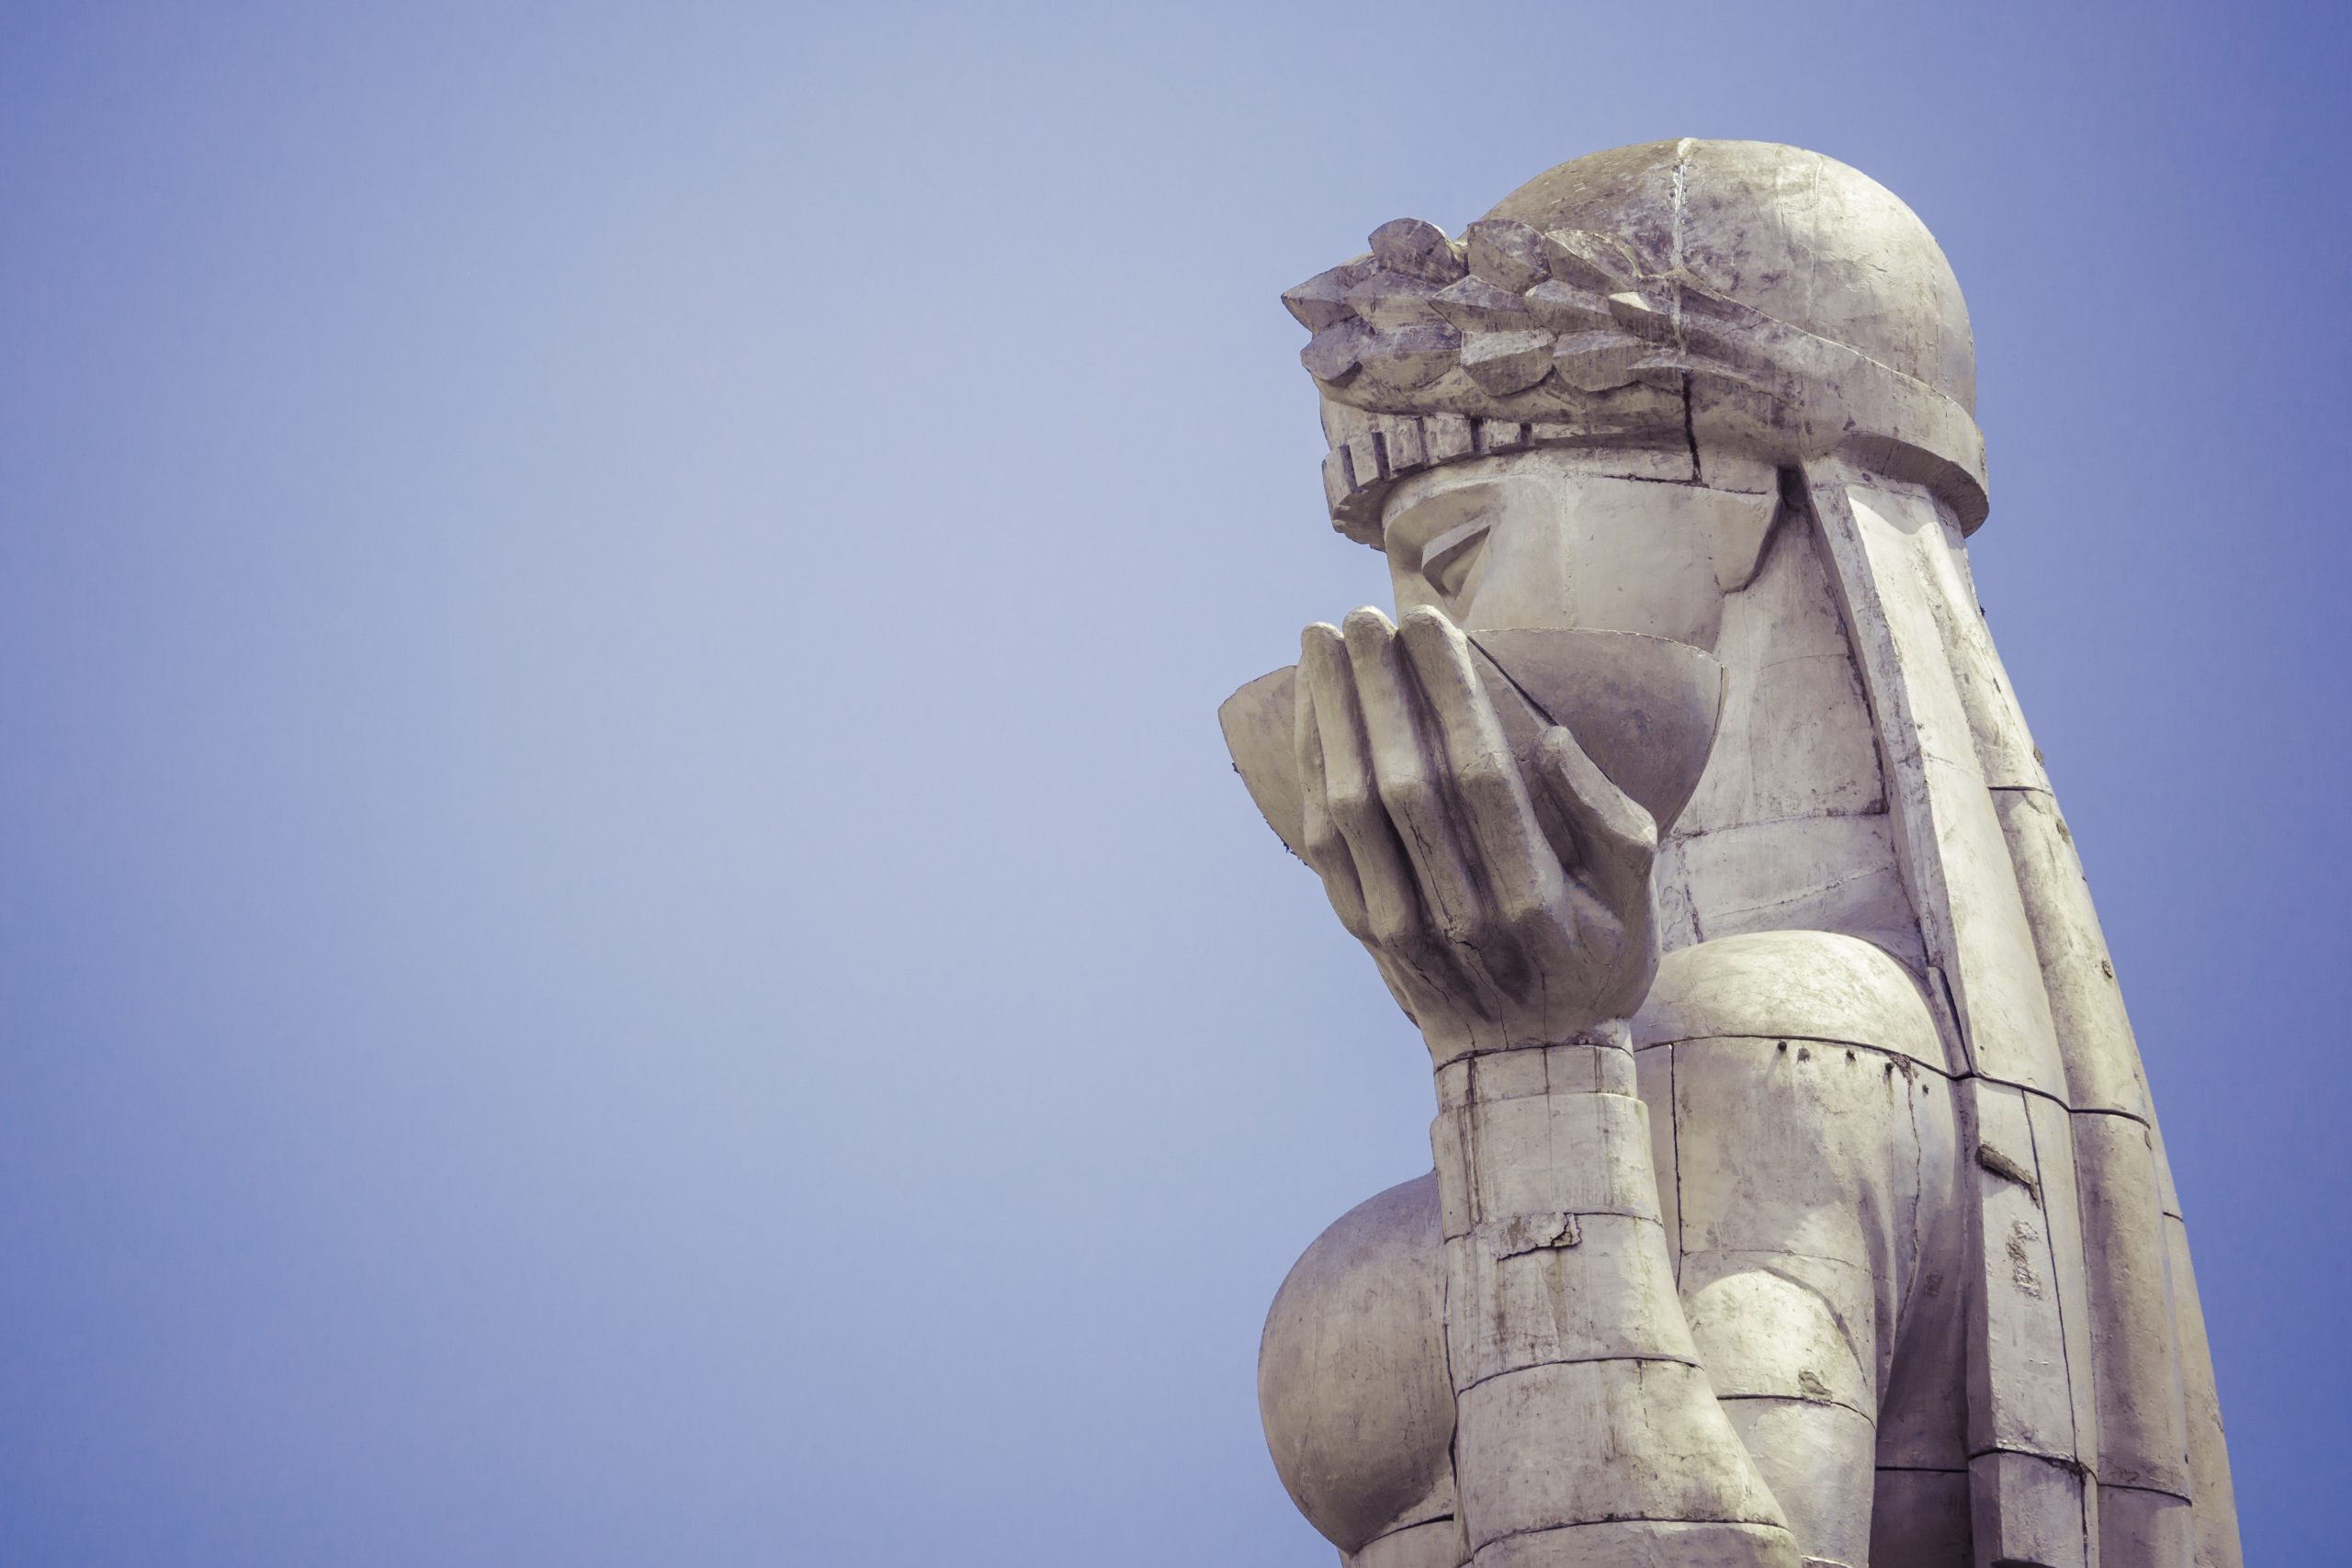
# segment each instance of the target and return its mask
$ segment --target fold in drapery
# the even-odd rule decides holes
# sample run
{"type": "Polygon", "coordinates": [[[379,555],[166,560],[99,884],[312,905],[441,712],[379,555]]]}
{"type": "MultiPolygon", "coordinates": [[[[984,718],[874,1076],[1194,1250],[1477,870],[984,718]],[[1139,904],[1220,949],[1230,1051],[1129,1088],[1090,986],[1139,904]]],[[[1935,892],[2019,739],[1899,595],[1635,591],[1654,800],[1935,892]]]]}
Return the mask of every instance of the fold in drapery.
{"type": "Polygon", "coordinates": [[[1920,488],[1884,480],[1832,460],[1807,472],[1800,495],[1828,562],[1878,733],[1904,876],[1920,921],[1928,974],[1976,1143],[1968,1384],[1969,1490],[1978,1564],[2014,1562],[2070,1568],[2238,1568],[2243,1562],[2210,1355],[2179,1213],[2137,1048],[2075,852],[1983,619],[1956,521],[1920,488]]]}

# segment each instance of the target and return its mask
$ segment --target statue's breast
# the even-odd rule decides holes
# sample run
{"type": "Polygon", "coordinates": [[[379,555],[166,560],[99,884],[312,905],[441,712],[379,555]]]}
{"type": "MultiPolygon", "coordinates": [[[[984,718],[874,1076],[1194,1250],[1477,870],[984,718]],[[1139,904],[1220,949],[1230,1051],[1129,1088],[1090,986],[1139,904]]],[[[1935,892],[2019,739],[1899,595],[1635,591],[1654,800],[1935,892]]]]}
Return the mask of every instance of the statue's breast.
{"type": "Polygon", "coordinates": [[[1667,954],[1632,1029],[1636,1050],[1689,1040],[1752,1037],[1844,1042],[1908,1056],[1939,1073],[1951,1073],[1945,1045],[1918,984],[1907,969],[1881,948],[1856,937],[1819,931],[1774,931],[1720,938],[1667,954]]]}
{"type": "Polygon", "coordinates": [[[1259,1378],[1261,1416],[1277,1470],[1299,1509],[1320,1532],[1350,1554],[1426,1520],[1450,1519],[1453,1507],[1450,1449],[1453,1432],[1453,1399],[1445,1363],[1440,1214],[1434,1174],[1385,1190],[1349,1212],[1324,1232],[1295,1264],[1272,1303],[1261,1344],[1259,1378]]]}

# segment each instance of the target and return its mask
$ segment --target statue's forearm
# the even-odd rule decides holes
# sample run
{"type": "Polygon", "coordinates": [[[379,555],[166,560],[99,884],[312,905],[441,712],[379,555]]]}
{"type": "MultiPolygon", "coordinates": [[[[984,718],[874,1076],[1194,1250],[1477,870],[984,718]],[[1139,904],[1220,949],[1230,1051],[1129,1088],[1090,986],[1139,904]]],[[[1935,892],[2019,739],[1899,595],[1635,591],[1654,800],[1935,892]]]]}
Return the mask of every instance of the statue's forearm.
{"type": "Polygon", "coordinates": [[[1440,1112],[1431,1128],[1448,1238],[1519,1218],[1550,1213],[1621,1214],[1658,1222],[1659,1207],[1628,1029],[1612,1021],[1580,1032],[1568,1043],[1467,1055],[1439,1068],[1434,1079],[1440,1112]],[[1573,1150],[1557,1142],[1563,1134],[1581,1141],[1573,1150]]]}
{"type": "Polygon", "coordinates": [[[1582,1032],[1572,1043],[1479,1055],[1440,1068],[1432,1136],[1446,1242],[1446,1328],[1456,1409],[1457,1483],[1467,1537],[1481,1565],[1567,1563],[1663,1535],[1702,1535],[1724,1562],[1793,1563],[1781,1513],[1721,1410],[1698,1360],[1673,1279],[1648,1132],[1625,1025],[1614,1022],[1582,1032]]]}

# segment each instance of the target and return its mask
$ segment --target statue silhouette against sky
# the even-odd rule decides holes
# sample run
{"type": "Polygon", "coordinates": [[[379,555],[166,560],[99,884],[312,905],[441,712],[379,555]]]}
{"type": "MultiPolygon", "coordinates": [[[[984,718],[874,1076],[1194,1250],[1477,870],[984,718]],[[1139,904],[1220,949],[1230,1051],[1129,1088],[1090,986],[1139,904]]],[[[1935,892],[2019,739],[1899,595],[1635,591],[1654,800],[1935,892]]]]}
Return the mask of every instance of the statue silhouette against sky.
{"type": "Polygon", "coordinates": [[[1244,782],[1428,1042],[1435,1072],[1434,1170],[1346,1214],[1307,1250],[1274,1302],[1261,1360],[1268,1441],[1292,1496],[1353,1568],[1564,1568],[1567,1565],[2204,1568],[2240,1562],[2227,1461],[2189,1255],[2139,1058],[2078,861],[1975,600],[1964,541],[1988,513],[1968,314],[1944,255],[1907,207],[1852,168],[1781,145],[1683,140],[1578,158],[1525,184],[1459,239],[1410,219],[1376,229],[1370,252],[1291,291],[1330,444],[1325,488],[1337,527],[1387,554],[1396,604],[1306,629],[1300,663],[1244,687],[1222,716],[1244,782]]]}

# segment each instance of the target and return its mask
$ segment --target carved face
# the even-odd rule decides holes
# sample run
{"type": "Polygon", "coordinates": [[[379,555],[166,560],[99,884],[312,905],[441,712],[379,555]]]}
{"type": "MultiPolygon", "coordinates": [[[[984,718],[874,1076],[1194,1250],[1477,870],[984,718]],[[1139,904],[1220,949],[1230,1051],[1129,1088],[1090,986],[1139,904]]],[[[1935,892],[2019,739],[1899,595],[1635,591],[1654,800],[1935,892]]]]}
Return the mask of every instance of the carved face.
{"type": "Polygon", "coordinates": [[[1720,626],[1723,599],[1752,576],[1778,503],[1776,476],[1770,467],[1749,461],[1712,462],[1706,482],[1693,481],[1688,456],[1653,452],[1553,448],[1449,464],[1399,483],[1384,512],[1384,541],[1399,615],[1419,604],[1438,607],[1466,629],[1535,627],[1640,633],[1712,649],[1720,626]]]}

